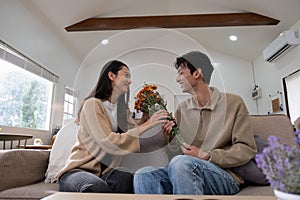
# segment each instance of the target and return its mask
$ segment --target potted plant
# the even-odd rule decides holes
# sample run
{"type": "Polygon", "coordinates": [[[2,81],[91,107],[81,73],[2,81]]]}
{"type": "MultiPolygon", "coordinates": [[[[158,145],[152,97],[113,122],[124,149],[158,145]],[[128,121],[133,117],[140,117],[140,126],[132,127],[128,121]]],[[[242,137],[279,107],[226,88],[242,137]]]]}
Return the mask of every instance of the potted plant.
{"type": "Polygon", "coordinates": [[[275,136],[269,136],[268,140],[269,142],[269,146],[265,148],[261,154],[257,154],[255,158],[258,166],[263,172],[268,180],[270,184],[274,189],[274,193],[279,199],[284,200],[300,200],[300,131],[296,131],[294,140],[291,146],[285,144],[281,144],[279,138],[275,136]]]}

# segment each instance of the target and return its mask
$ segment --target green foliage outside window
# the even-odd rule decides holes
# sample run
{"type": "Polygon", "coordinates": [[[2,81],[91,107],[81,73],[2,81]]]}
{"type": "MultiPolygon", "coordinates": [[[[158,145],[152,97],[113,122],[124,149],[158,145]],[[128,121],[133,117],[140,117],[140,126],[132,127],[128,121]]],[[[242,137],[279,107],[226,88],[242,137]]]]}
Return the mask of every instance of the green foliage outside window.
{"type": "MultiPolygon", "coordinates": [[[[48,103],[52,96],[52,83],[48,81],[30,73],[22,69],[8,71],[4,72],[0,70],[0,125],[16,127],[32,128],[45,130],[49,130],[49,121],[50,115],[48,103]]],[[[0,65],[0,69],[6,66],[0,65]]]]}

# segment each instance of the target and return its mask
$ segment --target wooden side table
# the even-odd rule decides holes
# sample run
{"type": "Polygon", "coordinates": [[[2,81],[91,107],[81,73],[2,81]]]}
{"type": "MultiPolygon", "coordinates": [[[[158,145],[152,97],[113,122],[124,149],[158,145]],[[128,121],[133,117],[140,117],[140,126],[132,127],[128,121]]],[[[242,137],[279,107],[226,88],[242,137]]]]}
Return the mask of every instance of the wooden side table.
{"type": "Polygon", "coordinates": [[[10,149],[14,148],[13,147],[13,143],[14,141],[18,141],[18,143],[17,147],[20,146],[21,142],[21,140],[25,140],[24,146],[26,146],[27,142],[27,140],[33,138],[33,136],[32,135],[24,134],[5,133],[0,133],[0,141],[3,141],[3,149],[6,149],[6,143],[7,141],[10,142],[10,149]]]}

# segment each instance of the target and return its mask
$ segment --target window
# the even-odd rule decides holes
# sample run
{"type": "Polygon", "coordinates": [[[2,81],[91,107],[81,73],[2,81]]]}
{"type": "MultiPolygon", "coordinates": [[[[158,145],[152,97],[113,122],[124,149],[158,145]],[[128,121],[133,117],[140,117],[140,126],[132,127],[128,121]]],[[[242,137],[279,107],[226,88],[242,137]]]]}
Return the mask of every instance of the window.
{"type": "Polygon", "coordinates": [[[65,89],[64,106],[64,120],[66,119],[70,119],[74,117],[75,115],[75,106],[77,102],[78,94],[74,89],[67,87],[65,89]]]}
{"type": "Polygon", "coordinates": [[[43,130],[50,130],[52,100],[55,83],[58,77],[15,50],[4,43],[0,40],[0,125],[6,126],[26,128],[31,128],[43,130]]]}
{"type": "Polygon", "coordinates": [[[283,82],[285,95],[285,99],[287,110],[287,114],[290,118],[293,124],[298,117],[300,117],[300,103],[299,105],[300,99],[300,69],[295,72],[283,78],[283,82]]]}

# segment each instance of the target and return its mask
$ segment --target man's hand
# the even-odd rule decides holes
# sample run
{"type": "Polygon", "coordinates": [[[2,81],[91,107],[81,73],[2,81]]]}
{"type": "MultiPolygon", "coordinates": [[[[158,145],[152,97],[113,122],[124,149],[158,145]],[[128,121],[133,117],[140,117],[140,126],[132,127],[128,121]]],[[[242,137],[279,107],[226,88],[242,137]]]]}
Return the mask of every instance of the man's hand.
{"type": "Polygon", "coordinates": [[[171,133],[172,129],[175,124],[175,122],[173,121],[167,120],[164,125],[163,128],[163,133],[169,136],[171,135],[171,133]]]}
{"type": "Polygon", "coordinates": [[[209,160],[210,158],[210,154],[206,152],[200,151],[202,150],[195,146],[194,146],[184,143],[183,144],[181,147],[182,150],[185,155],[187,155],[199,158],[205,160],[209,160]]]}

